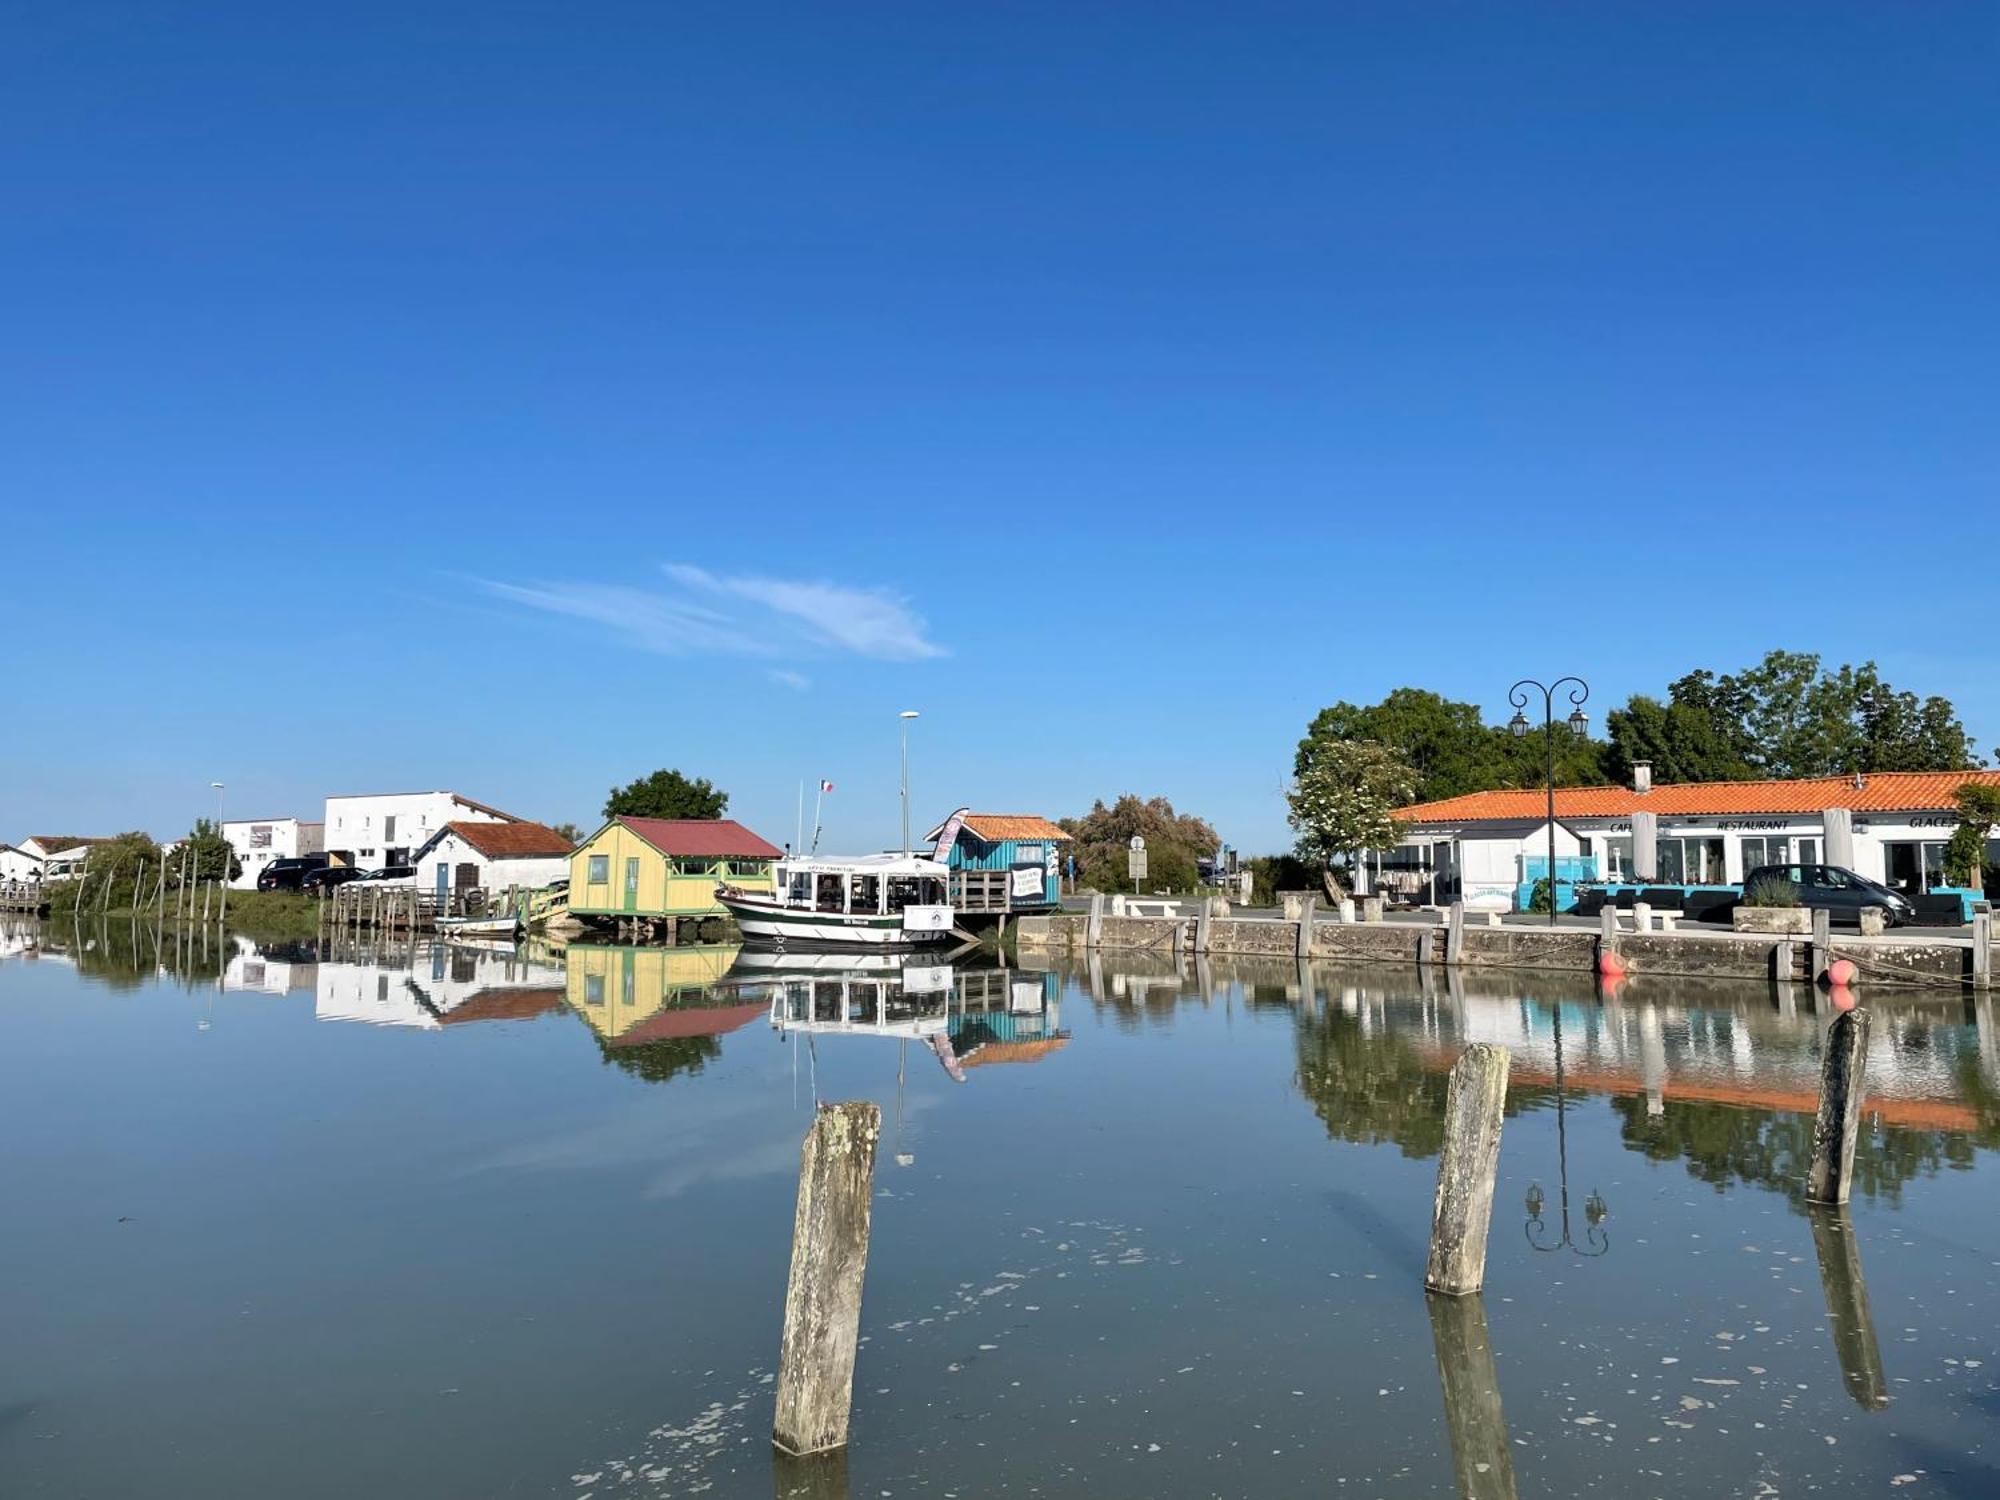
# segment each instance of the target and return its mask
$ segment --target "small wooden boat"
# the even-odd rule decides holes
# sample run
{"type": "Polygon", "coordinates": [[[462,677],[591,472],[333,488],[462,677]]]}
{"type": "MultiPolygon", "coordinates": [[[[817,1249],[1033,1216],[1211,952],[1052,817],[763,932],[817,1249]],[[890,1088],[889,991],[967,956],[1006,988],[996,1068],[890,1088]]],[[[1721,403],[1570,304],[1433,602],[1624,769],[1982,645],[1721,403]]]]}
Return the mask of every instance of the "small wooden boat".
{"type": "Polygon", "coordinates": [[[778,861],[773,892],[754,891],[723,884],[716,891],[717,901],[735,918],[747,944],[768,947],[906,948],[940,942],[950,934],[954,916],[947,897],[948,869],[919,855],[891,854],[854,857],[804,857],[778,861]]]}
{"type": "Polygon", "coordinates": [[[511,938],[520,932],[520,919],[511,912],[498,916],[439,916],[438,931],[448,938],[511,938]]]}

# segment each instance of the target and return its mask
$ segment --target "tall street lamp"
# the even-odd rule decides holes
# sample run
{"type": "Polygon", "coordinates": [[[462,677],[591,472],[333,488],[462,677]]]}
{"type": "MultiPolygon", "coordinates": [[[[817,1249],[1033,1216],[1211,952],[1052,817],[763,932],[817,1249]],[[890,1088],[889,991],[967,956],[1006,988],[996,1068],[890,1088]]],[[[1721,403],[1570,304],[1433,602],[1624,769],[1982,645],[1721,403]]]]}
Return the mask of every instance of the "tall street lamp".
{"type": "Polygon", "coordinates": [[[1527,689],[1539,690],[1544,696],[1545,718],[1548,855],[1547,875],[1549,900],[1548,919],[1551,927],[1557,924],[1555,773],[1555,726],[1553,707],[1555,691],[1567,686],[1573,709],[1566,722],[1573,737],[1580,739],[1587,735],[1589,719],[1580,706],[1588,699],[1589,687],[1580,677],[1566,676],[1547,686],[1534,679],[1523,679],[1511,687],[1507,698],[1516,711],[1509,723],[1509,730],[1517,738],[1526,736],[1532,727],[1524,711],[1532,699],[1527,689]]]}
{"type": "Polygon", "coordinates": [[[903,852],[906,858],[911,852],[909,809],[908,740],[909,722],[919,717],[918,711],[904,710],[899,713],[901,750],[901,776],[900,780],[903,852]]]}

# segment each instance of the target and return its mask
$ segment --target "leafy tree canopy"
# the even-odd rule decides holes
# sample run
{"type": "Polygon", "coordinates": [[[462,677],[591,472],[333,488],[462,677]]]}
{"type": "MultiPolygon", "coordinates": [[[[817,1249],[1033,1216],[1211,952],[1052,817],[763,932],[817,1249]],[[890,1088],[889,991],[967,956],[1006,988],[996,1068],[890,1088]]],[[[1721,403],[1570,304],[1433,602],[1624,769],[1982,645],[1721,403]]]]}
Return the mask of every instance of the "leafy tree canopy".
{"type": "Polygon", "coordinates": [[[1131,890],[1133,886],[1127,875],[1127,853],[1131,836],[1138,835],[1146,840],[1149,871],[1146,884],[1149,890],[1190,890],[1197,880],[1196,857],[1214,854],[1221,842],[1213,826],[1200,818],[1176,813],[1168,799],[1157,797],[1145,801],[1128,792],[1108,808],[1100,799],[1084,817],[1062,819],[1060,825],[1076,840],[1074,851],[1084,883],[1103,891],[1131,890]]]}
{"type": "MultiPolygon", "coordinates": [[[[1452,701],[1425,689],[1398,688],[1373,706],[1339,702],[1315,715],[1295,753],[1294,775],[1304,772],[1320,746],[1330,741],[1373,741],[1397,753],[1415,775],[1412,801],[1432,801],[1495,788],[1541,785],[1544,778],[1549,744],[1538,722],[1531,735],[1515,738],[1505,727],[1484,724],[1478,705],[1452,701]]],[[[1559,722],[1554,744],[1559,784],[1594,784],[1606,780],[1600,744],[1573,736],[1559,722]]]]}
{"type": "Polygon", "coordinates": [[[672,819],[720,819],[729,802],[729,796],[704,778],[690,779],[678,770],[661,768],[649,776],[611,790],[603,811],[605,817],[627,816],[672,819]]]}

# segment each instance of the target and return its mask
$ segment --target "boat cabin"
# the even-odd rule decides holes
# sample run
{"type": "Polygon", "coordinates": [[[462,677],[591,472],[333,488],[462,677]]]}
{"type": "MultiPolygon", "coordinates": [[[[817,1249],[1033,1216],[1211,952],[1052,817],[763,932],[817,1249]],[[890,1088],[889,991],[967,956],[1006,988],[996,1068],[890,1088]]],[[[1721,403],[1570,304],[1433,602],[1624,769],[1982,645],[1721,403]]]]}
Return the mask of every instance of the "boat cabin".
{"type": "Polygon", "coordinates": [[[949,871],[943,866],[917,855],[888,854],[850,858],[807,857],[782,860],[777,865],[777,895],[785,907],[795,910],[850,915],[891,915],[912,907],[944,906],[949,871]]]}

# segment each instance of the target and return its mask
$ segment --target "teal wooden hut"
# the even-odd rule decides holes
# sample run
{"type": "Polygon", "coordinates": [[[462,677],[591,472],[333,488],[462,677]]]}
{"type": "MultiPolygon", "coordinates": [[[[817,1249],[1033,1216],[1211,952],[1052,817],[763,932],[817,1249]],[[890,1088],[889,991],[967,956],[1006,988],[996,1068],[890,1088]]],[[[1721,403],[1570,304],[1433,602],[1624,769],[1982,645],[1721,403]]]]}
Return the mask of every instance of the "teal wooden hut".
{"type": "Polygon", "coordinates": [[[951,903],[957,911],[969,913],[1033,913],[1051,910],[1060,904],[1062,871],[1073,840],[1058,824],[1038,815],[979,813],[961,808],[925,836],[934,846],[933,858],[949,868],[951,903]]]}

